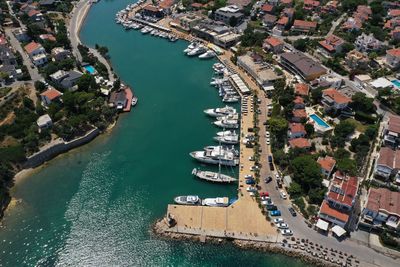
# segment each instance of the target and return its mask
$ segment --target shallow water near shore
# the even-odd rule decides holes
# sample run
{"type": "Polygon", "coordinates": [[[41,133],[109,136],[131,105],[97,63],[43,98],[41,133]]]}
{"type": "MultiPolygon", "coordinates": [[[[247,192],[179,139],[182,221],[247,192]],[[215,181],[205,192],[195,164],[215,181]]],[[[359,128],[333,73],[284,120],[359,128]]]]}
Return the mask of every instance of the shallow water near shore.
{"type": "MultiPolygon", "coordinates": [[[[216,185],[197,180],[191,176],[191,170],[200,165],[191,159],[187,153],[213,143],[212,138],[217,130],[203,113],[204,109],[223,105],[214,88],[209,86],[213,61],[204,61],[186,57],[181,53],[187,44],[181,41],[173,43],[132,31],[126,31],[114,22],[114,14],[131,1],[116,1],[102,1],[92,7],[82,29],[81,38],[83,43],[93,46],[97,43],[109,47],[113,68],[122,79],[132,86],[139,99],[138,105],[128,114],[123,114],[110,135],[101,136],[89,144],[57,158],[27,178],[21,180],[13,189],[13,196],[22,201],[7,212],[0,230],[0,266],[9,266],[212,266],[306,266],[299,261],[280,255],[241,250],[229,244],[222,246],[189,242],[168,241],[155,238],[150,232],[152,222],[165,214],[167,205],[176,195],[197,194],[203,197],[223,196],[236,197],[236,185],[216,185]]],[[[224,172],[230,174],[235,170],[223,168],[224,172]]]]}

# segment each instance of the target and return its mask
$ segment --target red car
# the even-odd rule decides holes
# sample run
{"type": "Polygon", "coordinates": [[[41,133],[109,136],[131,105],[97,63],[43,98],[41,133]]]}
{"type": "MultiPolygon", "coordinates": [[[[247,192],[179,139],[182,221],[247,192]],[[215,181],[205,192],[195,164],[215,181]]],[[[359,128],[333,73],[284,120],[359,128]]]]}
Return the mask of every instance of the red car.
{"type": "Polygon", "coordinates": [[[269,195],[269,193],[267,192],[261,192],[260,195],[260,197],[268,197],[269,195]]]}

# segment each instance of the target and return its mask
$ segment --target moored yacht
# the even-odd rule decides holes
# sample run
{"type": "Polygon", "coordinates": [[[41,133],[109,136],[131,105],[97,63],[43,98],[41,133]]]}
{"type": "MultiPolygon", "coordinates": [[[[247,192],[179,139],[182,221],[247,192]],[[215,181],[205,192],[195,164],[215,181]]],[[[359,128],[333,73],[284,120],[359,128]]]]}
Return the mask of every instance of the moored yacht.
{"type": "Polygon", "coordinates": [[[221,131],[217,132],[217,136],[234,136],[238,135],[235,130],[228,130],[226,131],[221,131]]]}
{"type": "Polygon", "coordinates": [[[211,50],[207,50],[206,52],[200,55],[199,56],[200,59],[208,59],[212,58],[216,56],[216,53],[215,52],[211,50]]]}
{"type": "Polygon", "coordinates": [[[240,97],[236,95],[237,96],[233,95],[232,96],[228,95],[225,95],[222,100],[225,103],[235,103],[239,101],[240,99],[240,97]]]}
{"type": "Polygon", "coordinates": [[[236,109],[232,107],[228,106],[224,106],[226,107],[220,108],[208,109],[204,110],[204,114],[205,113],[209,116],[213,117],[217,117],[227,115],[236,113],[236,109]]]}
{"type": "Polygon", "coordinates": [[[228,166],[235,166],[239,164],[239,160],[235,153],[230,151],[222,150],[218,150],[210,149],[212,150],[195,151],[190,153],[190,156],[195,159],[203,163],[212,164],[218,164],[228,166]]]}
{"type": "Polygon", "coordinates": [[[189,56],[196,56],[205,52],[206,50],[206,49],[203,45],[199,45],[199,46],[193,49],[186,54],[189,56]]]}
{"type": "Polygon", "coordinates": [[[215,140],[223,144],[232,144],[232,145],[240,143],[239,142],[239,136],[237,135],[228,135],[226,136],[217,136],[213,138],[215,140]]]}
{"type": "Polygon", "coordinates": [[[229,129],[237,129],[239,127],[238,120],[222,120],[218,121],[215,121],[213,124],[219,127],[229,129]]]}
{"type": "Polygon", "coordinates": [[[223,183],[228,183],[235,182],[238,180],[237,179],[227,175],[223,174],[222,174],[219,172],[203,171],[199,169],[195,168],[192,170],[192,174],[197,177],[203,180],[214,182],[223,183]]]}
{"type": "Polygon", "coordinates": [[[227,197],[219,197],[215,198],[207,198],[202,201],[202,203],[204,206],[219,207],[227,207],[229,204],[229,198],[227,197]]]}
{"type": "Polygon", "coordinates": [[[179,196],[174,198],[175,203],[182,205],[196,205],[201,203],[201,199],[197,196],[191,195],[187,195],[189,196],[179,196]]]}
{"type": "Polygon", "coordinates": [[[227,120],[237,120],[239,119],[239,115],[238,113],[234,113],[232,114],[227,115],[223,116],[220,116],[216,118],[218,121],[227,120]]]}

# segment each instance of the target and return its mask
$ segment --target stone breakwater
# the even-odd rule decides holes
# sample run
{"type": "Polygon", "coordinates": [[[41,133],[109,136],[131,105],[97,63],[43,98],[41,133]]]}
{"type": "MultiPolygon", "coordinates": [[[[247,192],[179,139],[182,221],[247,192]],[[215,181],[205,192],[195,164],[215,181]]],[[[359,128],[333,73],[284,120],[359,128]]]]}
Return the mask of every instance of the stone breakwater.
{"type": "Polygon", "coordinates": [[[299,259],[304,262],[313,266],[329,267],[334,266],[336,267],[341,265],[329,262],[319,258],[315,257],[304,252],[291,249],[286,244],[278,242],[266,242],[256,241],[242,240],[231,238],[224,238],[208,236],[204,236],[187,234],[179,233],[168,231],[169,227],[168,228],[165,218],[159,220],[153,224],[152,229],[153,234],[160,238],[169,240],[184,241],[190,241],[215,244],[225,244],[230,242],[236,246],[243,249],[254,250],[271,253],[282,254],[290,257],[294,257],[299,259]]]}

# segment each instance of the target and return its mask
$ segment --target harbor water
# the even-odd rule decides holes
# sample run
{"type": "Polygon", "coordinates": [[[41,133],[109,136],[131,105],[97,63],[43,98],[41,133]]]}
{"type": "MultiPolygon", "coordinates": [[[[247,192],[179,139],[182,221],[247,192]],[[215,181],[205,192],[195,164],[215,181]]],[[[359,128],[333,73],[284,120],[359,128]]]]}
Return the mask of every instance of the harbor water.
{"type": "MultiPolygon", "coordinates": [[[[114,71],[132,87],[139,100],[138,105],[128,114],[123,114],[110,134],[101,136],[89,144],[52,160],[33,174],[19,181],[11,193],[20,203],[10,208],[7,212],[0,230],[0,266],[243,266],[305,266],[297,260],[280,255],[241,250],[231,245],[220,246],[207,244],[161,240],[151,234],[151,225],[157,219],[165,215],[167,205],[176,195],[196,194],[201,197],[236,196],[236,186],[211,184],[195,179],[191,174],[192,168],[201,166],[190,158],[189,152],[214,144],[212,138],[218,130],[202,112],[206,108],[222,106],[217,90],[208,84],[212,75],[212,60],[204,61],[184,56],[182,51],[188,44],[182,41],[174,43],[134,31],[125,31],[123,27],[114,23],[114,14],[131,1],[122,0],[118,1],[102,1],[92,7],[81,32],[82,42],[90,46],[97,44],[108,46],[114,71]]],[[[222,168],[227,175],[237,170],[222,168]]]]}

